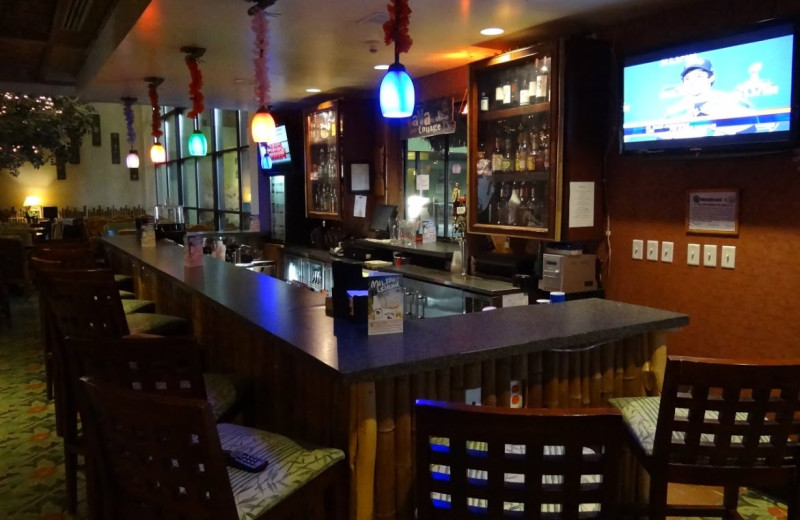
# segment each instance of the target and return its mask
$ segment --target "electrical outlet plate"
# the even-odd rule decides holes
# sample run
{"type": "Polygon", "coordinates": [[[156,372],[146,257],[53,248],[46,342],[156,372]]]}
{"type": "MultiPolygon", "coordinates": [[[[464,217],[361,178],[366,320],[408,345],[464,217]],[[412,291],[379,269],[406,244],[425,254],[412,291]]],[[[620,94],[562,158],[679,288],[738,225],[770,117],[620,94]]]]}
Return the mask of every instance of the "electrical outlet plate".
{"type": "Polygon", "coordinates": [[[644,249],[643,241],[639,239],[634,239],[632,243],[632,259],[637,260],[643,260],[643,247],[644,249]]]}
{"type": "Polygon", "coordinates": [[[705,244],[703,247],[703,265],[707,267],[716,267],[717,263],[717,246],[712,244],[705,244]]]}
{"type": "Polygon", "coordinates": [[[465,403],[471,405],[481,405],[481,387],[477,387],[475,388],[465,389],[465,403]]]}
{"type": "Polygon", "coordinates": [[[657,240],[647,240],[647,261],[658,261],[658,257],[659,243],[657,240]]]}
{"type": "Polygon", "coordinates": [[[674,245],[673,242],[664,241],[661,245],[661,261],[665,263],[673,263],[673,249],[674,245]]]}
{"type": "Polygon", "coordinates": [[[736,255],[736,246],[722,246],[720,264],[722,268],[731,269],[735,269],[736,255]]]}
{"type": "Polygon", "coordinates": [[[688,244],[687,251],[687,265],[692,266],[700,266],[700,248],[699,244],[688,244]]]}

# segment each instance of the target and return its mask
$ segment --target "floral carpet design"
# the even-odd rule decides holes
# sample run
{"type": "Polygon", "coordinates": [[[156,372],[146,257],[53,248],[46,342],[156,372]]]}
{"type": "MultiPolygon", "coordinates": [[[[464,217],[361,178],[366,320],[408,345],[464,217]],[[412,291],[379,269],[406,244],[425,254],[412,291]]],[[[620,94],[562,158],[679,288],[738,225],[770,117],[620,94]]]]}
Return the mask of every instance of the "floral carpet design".
{"type": "MultiPolygon", "coordinates": [[[[51,520],[86,519],[86,511],[83,475],[79,472],[79,501],[78,514],[74,517],[65,512],[66,499],[62,443],[55,431],[54,404],[46,400],[44,367],[40,337],[37,296],[31,290],[11,298],[11,321],[0,313],[0,520],[51,520]]],[[[751,490],[741,495],[739,511],[745,520],[773,520],[786,518],[786,507],[770,498],[751,490]]]]}

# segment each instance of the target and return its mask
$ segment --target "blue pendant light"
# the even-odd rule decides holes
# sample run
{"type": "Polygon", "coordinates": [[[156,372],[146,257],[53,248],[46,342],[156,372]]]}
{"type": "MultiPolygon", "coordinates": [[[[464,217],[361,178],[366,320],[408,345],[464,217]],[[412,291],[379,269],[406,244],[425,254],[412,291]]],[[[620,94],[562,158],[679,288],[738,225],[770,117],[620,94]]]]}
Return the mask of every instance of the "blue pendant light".
{"type": "Polygon", "coordinates": [[[413,112],[415,104],[415,92],[413,82],[411,78],[404,67],[396,56],[395,62],[390,66],[381,83],[380,90],[380,104],[383,117],[390,118],[406,118],[411,116],[413,112]]]}

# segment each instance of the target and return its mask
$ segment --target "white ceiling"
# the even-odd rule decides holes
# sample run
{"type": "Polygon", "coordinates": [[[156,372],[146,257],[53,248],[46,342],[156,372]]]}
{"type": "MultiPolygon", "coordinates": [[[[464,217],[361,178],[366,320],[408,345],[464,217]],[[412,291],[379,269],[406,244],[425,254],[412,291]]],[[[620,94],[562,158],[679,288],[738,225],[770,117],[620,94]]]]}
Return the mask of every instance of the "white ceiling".
{"type": "MultiPolygon", "coordinates": [[[[137,96],[140,104],[148,104],[145,76],[160,76],[166,78],[159,90],[162,105],[188,106],[189,73],[180,47],[195,46],[207,48],[201,63],[207,107],[257,109],[253,93],[253,38],[248,11],[254,0],[151,0],[120,0],[89,54],[81,76],[78,92],[85,101],[118,102],[122,96],[137,96]]],[[[269,9],[269,75],[272,104],[299,102],[310,96],[304,89],[314,86],[328,93],[347,88],[377,89],[382,73],[372,66],[393,61],[393,48],[384,44],[381,24],[387,19],[387,0],[278,0],[269,9]]],[[[499,46],[478,32],[488,26],[504,27],[507,35],[567,17],[577,17],[578,22],[597,24],[663,8],[687,0],[411,0],[410,34],[414,41],[410,52],[399,57],[414,78],[459,66],[497,52],[484,45],[499,46]]]]}

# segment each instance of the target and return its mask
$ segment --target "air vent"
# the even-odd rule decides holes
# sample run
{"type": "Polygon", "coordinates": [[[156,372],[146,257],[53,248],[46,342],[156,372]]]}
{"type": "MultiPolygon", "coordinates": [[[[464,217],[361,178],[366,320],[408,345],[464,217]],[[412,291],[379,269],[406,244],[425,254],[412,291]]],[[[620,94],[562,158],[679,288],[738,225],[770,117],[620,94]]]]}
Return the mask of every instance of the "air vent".
{"type": "Polygon", "coordinates": [[[91,7],[93,0],[71,0],[67,8],[64,18],[64,22],[62,28],[67,31],[79,32],[83,30],[83,26],[91,7]]]}
{"type": "Polygon", "coordinates": [[[378,11],[369,14],[356,21],[357,24],[366,24],[383,25],[389,18],[388,11],[378,11]]]}

